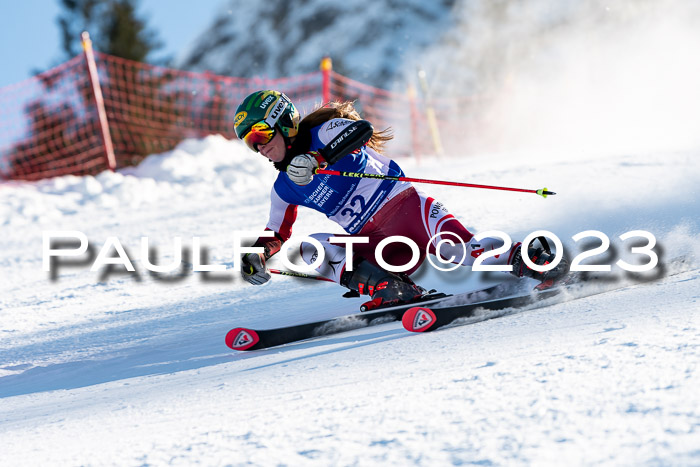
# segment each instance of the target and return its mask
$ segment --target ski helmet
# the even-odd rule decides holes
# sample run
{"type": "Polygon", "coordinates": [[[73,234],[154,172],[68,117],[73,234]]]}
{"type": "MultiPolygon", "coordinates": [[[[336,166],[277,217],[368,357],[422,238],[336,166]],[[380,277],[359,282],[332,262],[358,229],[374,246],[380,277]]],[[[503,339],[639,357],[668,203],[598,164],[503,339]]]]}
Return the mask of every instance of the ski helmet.
{"type": "Polygon", "coordinates": [[[273,90],[255,91],[246,97],[238,107],[236,111],[234,126],[237,136],[246,143],[249,148],[257,152],[257,145],[267,143],[275,136],[276,131],[280,131],[286,140],[297,135],[300,116],[297,110],[289,98],[283,93],[273,90]]]}

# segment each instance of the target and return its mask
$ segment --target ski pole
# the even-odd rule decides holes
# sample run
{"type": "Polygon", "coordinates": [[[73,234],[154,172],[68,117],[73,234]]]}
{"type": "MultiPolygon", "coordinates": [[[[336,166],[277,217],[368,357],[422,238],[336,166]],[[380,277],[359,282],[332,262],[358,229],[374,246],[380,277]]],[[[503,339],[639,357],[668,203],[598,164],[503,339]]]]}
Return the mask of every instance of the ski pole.
{"type": "Polygon", "coordinates": [[[381,174],[363,173],[350,172],[331,170],[319,168],[315,170],[316,174],[334,175],[347,177],[366,178],[424,183],[464,187],[487,189],[510,191],[532,193],[539,195],[545,198],[549,195],[555,195],[556,192],[548,191],[546,187],[538,190],[506,187],[499,186],[485,185],[446,181],[394,176],[381,174]]]}
{"type": "Polygon", "coordinates": [[[316,280],[323,281],[334,282],[333,280],[320,276],[313,275],[302,273],[296,272],[284,271],[276,269],[271,269],[267,269],[270,273],[294,277],[298,277],[306,279],[316,280]]]}

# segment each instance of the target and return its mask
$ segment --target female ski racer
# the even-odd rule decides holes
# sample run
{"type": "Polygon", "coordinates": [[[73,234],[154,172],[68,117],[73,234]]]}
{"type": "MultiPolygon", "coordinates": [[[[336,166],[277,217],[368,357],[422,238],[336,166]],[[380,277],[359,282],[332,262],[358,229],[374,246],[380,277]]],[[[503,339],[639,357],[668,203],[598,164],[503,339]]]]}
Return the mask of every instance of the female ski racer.
{"type": "MultiPolygon", "coordinates": [[[[436,246],[441,239],[456,235],[466,244],[466,256],[459,241],[452,247],[443,242],[439,253],[445,258],[461,258],[461,264],[470,266],[481,253],[500,247],[503,240],[486,238],[474,243],[473,235],[439,202],[415,189],[411,182],[314,174],[317,168],[324,167],[341,171],[404,176],[402,169],[392,160],[382,154],[382,146],[393,137],[387,131],[375,132],[369,122],[361,119],[352,102],[332,103],[316,110],[300,121],[296,108],[285,94],[271,90],[253,92],[236,108],[235,133],[251,149],[271,161],[279,173],[271,191],[271,208],[266,230],[272,231],[273,237],[259,237],[253,246],[264,248],[264,253],[248,253],[242,257],[242,275],[246,281],[259,286],[270,279],[265,263],[290,238],[299,205],[317,210],[342,227],[350,237],[367,237],[369,242],[352,244],[352,264],[348,264],[345,244],[329,242],[330,238],[344,235],[321,233],[312,235],[323,247],[326,259],[317,269],[318,273],[349,289],[347,296],[370,295],[372,307],[409,302],[424,294],[425,290],[414,283],[408,276],[417,269],[425,258],[425,249],[427,245],[431,254],[436,255],[436,246]],[[375,249],[381,240],[396,235],[407,237],[419,245],[420,255],[418,263],[406,273],[393,273],[380,268],[375,259],[375,249]]],[[[522,261],[520,243],[515,243],[509,253],[487,258],[482,264],[512,265],[514,275],[531,277],[550,283],[565,272],[564,260],[556,268],[543,273],[532,270],[522,261]]],[[[405,265],[414,253],[407,244],[395,241],[384,248],[382,258],[390,265],[405,265]]],[[[538,248],[530,246],[528,255],[536,265],[548,264],[554,257],[546,246],[538,248]]],[[[302,242],[301,254],[307,265],[316,260],[316,248],[308,242],[302,242]]]]}

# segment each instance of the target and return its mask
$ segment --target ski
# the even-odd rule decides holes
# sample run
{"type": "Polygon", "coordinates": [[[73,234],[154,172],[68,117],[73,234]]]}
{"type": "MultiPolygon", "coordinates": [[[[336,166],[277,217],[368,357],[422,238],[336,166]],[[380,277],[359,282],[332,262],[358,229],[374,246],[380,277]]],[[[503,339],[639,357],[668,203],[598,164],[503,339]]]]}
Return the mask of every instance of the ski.
{"type": "Polygon", "coordinates": [[[456,299],[445,300],[435,306],[422,305],[409,308],[401,318],[402,324],[405,329],[412,332],[429,332],[451,324],[461,318],[469,318],[477,316],[482,310],[528,309],[545,307],[556,303],[556,297],[560,296],[560,303],[622,289],[626,287],[647,283],[688,271],[683,266],[687,264],[687,258],[680,258],[670,262],[666,265],[674,268],[654,279],[645,279],[635,282],[623,281],[615,284],[609,283],[605,286],[603,276],[582,276],[573,282],[539,291],[535,289],[529,293],[506,296],[469,303],[461,303],[456,299]],[[597,288],[591,286],[598,283],[597,288]]]}
{"type": "Polygon", "coordinates": [[[446,305],[440,307],[416,306],[408,308],[401,318],[403,327],[407,330],[413,332],[428,332],[450,324],[460,318],[467,318],[475,316],[481,310],[498,310],[510,308],[521,308],[560,294],[564,290],[570,286],[563,286],[544,291],[499,298],[464,304],[446,305]]]}
{"type": "MultiPolygon", "coordinates": [[[[424,305],[433,305],[454,296],[440,293],[435,294],[428,294],[418,301],[391,307],[381,308],[368,312],[353,314],[325,320],[269,329],[258,330],[249,328],[237,327],[228,332],[225,339],[226,345],[233,350],[243,351],[263,349],[322,336],[334,334],[393,321],[400,320],[406,310],[419,304],[424,305]]],[[[486,298],[499,295],[503,288],[503,284],[493,286],[464,294],[459,294],[460,298],[466,302],[471,301],[480,301],[486,298]]]]}
{"type": "MultiPolygon", "coordinates": [[[[501,310],[511,308],[542,307],[552,304],[551,300],[564,292],[574,293],[574,299],[586,297],[619,289],[636,284],[627,282],[589,291],[585,290],[585,285],[598,282],[599,276],[590,276],[580,281],[540,291],[522,292],[522,282],[506,282],[479,290],[461,294],[450,295],[440,294],[428,294],[418,301],[398,306],[377,309],[367,312],[341,316],[336,318],[262,330],[240,327],[234,328],[227,333],[225,340],[227,346],[233,350],[242,351],[264,349],[318,337],[330,335],[399,320],[407,330],[414,332],[425,332],[434,330],[452,323],[459,318],[475,317],[481,310],[501,310]]],[[[673,270],[668,270],[655,279],[668,277],[685,271],[686,258],[669,262],[666,266],[674,266],[673,270]]]]}

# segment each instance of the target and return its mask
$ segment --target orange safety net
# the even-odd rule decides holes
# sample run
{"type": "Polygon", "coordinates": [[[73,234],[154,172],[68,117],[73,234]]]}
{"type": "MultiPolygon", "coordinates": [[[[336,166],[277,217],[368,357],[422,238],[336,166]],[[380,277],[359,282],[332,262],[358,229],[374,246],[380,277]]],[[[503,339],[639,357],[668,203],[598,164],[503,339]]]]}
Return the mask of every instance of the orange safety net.
{"type": "MultiPolygon", "coordinates": [[[[131,61],[96,52],[95,59],[117,168],[136,164],[148,155],[171,150],[184,138],[200,138],[210,134],[220,134],[228,138],[236,138],[233,126],[236,107],[244,97],[258,89],[275,89],[286,93],[304,115],[322,104],[322,72],[278,79],[225,77],[207,73],[188,72],[131,61]]],[[[17,84],[0,89],[0,180],[32,180],[68,174],[95,174],[109,168],[85,55],[82,54],[55,68],[17,84]]],[[[431,140],[425,120],[423,103],[411,98],[408,93],[397,93],[373,87],[330,72],[331,100],[355,100],[358,111],[378,129],[392,128],[395,138],[387,147],[391,157],[432,153],[431,140]]]]}
{"type": "Polygon", "coordinates": [[[88,77],[84,71],[85,65],[83,58],[79,56],[58,67],[15,85],[0,88],[0,178],[11,179],[35,179],[68,174],[93,173],[103,169],[103,150],[94,105],[90,104],[92,97],[88,77]]]}

